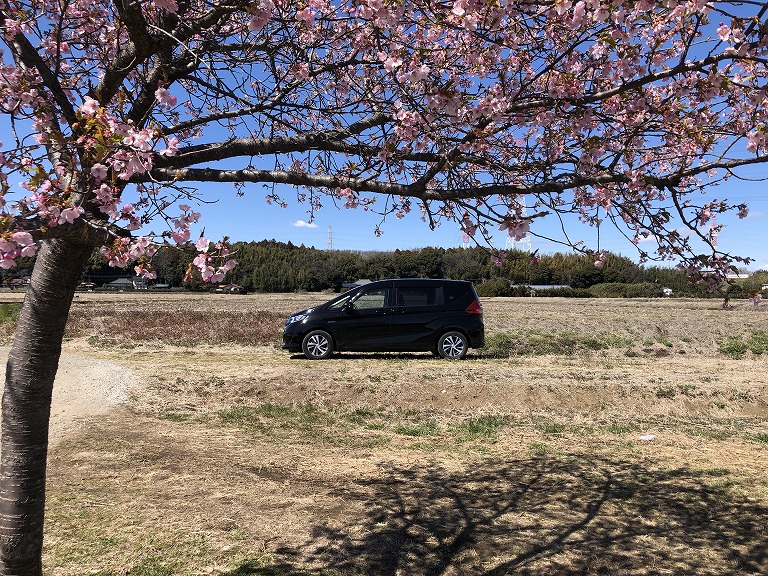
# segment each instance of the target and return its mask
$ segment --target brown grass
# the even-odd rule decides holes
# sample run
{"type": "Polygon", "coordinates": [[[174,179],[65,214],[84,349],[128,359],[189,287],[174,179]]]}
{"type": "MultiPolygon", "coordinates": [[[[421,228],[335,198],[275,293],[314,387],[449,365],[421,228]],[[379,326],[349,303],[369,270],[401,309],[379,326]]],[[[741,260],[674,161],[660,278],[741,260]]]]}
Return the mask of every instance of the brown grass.
{"type": "Polygon", "coordinates": [[[275,342],[285,319],[283,313],[265,310],[231,311],[187,310],[183,311],[134,309],[95,314],[80,307],[71,314],[67,327],[66,336],[72,338],[87,336],[93,342],[102,345],[112,345],[129,342],[162,342],[168,344],[188,347],[203,344],[215,344],[265,345],[275,342]]]}
{"type": "Polygon", "coordinates": [[[320,363],[283,353],[275,345],[282,318],[328,295],[190,296],[84,295],[75,303],[66,350],[127,365],[143,379],[129,405],[91,423],[51,452],[45,563],[55,575],[309,575],[694,574],[768,574],[766,457],[768,453],[768,397],[765,355],[751,352],[738,360],[721,352],[720,339],[764,329],[767,311],[745,305],[726,313],[716,301],[484,299],[488,335],[507,333],[532,339],[568,333],[579,343],[599,334],[618,345],[499,357],[476,351],[464,362],[445,362],[425,354],[343,354],[320,363]],[[133,316],[153,316],[141,329],[125,328],[133,316]],[[265,334],[254,344],[236,338],[249,332],[265,334]],[[180,337],[145,338],[149,332],[180,337]]]}

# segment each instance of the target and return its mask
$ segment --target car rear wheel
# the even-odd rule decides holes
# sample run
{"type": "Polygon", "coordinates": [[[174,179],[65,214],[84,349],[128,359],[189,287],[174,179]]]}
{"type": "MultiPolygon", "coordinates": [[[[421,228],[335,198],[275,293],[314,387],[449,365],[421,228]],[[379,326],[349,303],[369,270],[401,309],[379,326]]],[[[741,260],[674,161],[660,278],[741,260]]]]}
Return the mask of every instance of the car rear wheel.
{"type": "Polygon", "coordinates": [[[468,349],[468,341],[465,335],[456,331],[452,331],[444,334],[438,339],[437,348],[437,352],[442,358],[451,359],[461,359],[465,357],[468,349]]]}
{"type": "Polygon", "coordinates": [[[302,341],[302,351],[307,358],[315,360],[325,359],[331,356],[333,349],[333,343],[330,335],[326,332],[322,330],[316,330],[307,334],[302,341]]]}

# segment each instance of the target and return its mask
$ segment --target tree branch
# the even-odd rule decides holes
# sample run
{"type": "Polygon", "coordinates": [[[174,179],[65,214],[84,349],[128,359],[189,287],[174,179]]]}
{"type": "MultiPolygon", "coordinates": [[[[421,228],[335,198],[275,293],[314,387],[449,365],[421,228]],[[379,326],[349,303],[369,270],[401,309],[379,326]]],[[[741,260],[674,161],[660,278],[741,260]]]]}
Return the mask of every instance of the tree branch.
{"type": "MultiPolygon", "coordinates": [[[[67,122],[71,127],[76,121],[75,111],[57,76],[50,69],[25,36],[19,31],[8,45],[12,52],[14,59],[21,68],[35,69],[40,76],[44,85],[50,92],[67,122]]],[[[4,8],[0,13],[0,29],[4,28],[7,17],[4,8]]]]}
{"type": "Polygon", "coordinates": [[[369,129],[392,122],[392,116],[385,114],[378,114],[356,122],[341,130],[333,130],[326,132],[290,137],[266,138],[243,138],[220,143],[214,143],[180,148],[176,155],[157,159],[154,166],[162,168],[186,167],[206,162],[242,156],[255,156],[269,154],[283,154],[313,150],[358,154],[362,156],[374,155],[382,148],[355,143],[344,143],[347,138],[359,135],[369,129]]]}

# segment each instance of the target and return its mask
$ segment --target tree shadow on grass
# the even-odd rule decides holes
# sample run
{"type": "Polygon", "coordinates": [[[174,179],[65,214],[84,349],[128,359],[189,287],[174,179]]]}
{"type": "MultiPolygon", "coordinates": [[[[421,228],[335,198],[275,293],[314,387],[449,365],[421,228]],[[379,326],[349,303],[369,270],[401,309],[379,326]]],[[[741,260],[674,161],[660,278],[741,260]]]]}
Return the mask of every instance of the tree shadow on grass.
{"type": "Polygon", "coordinates": [[[745,499],[731,485],[728,471],[655,470],[645,466],[598,459],[547,460],[537,459],[508,462],[485,462],[457,472],[438,467],[391,468],[387,477],[338,487],[334,494],[366,504],[367,514],[361,518],[332,518],[316,526],[310,541],[301,549],[275,551],[280,563],[250,571],[247,563],[229,576],[299,574],[308,575],[333,574],[380,576],[431,575],[614,574],[621,575],[664,574],[723,575],[768,574],[768,507],[745,499]]]}

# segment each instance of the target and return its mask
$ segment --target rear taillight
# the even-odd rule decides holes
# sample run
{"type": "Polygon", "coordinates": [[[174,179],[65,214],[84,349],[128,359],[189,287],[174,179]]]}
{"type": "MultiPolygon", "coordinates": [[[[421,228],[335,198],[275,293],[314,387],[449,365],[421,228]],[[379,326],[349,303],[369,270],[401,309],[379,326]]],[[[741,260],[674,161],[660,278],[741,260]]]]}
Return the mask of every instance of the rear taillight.
{"type": "Polygon", "coordinates": [[[474,315],[482,315],[482,306],[479,301],[480,300],[474,299],[466,309],[466,313],[474,315]]]}

